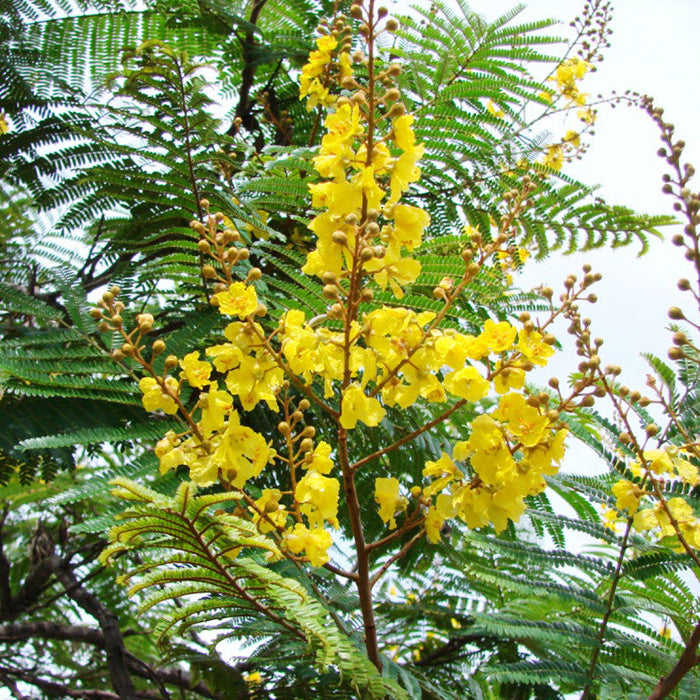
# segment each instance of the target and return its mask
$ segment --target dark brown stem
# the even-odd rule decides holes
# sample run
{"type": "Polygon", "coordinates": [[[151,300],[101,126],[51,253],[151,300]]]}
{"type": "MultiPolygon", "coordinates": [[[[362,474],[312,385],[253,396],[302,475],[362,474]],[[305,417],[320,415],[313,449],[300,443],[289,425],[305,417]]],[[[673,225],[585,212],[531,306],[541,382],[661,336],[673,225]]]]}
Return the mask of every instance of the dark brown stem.
{"type": "Polygon", "coordinates": [[[693,631],[679,660],[669,674],[661,678],[659,682],[647,699],[648,700],[661,700],[667,697],[677,686],[686,674],[700,662],[700,658],[697,654],[698,645],[700,644],[700,622],[698,622],[693,631]]]}
{"type": "Polygon", "coordinates": [[[400,550],[390,557],[370,579],[370,588],[374,587],[384,574],[394,563],[400,559],[421,539],[425,532],[423,528],[411,538],[411,539],[402,546],[400,550]]]}

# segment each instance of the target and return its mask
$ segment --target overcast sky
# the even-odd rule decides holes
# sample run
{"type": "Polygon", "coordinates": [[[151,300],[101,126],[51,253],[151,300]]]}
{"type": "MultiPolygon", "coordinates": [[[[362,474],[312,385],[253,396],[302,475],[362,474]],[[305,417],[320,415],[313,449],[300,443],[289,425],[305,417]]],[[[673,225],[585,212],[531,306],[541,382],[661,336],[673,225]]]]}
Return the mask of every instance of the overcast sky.
{"type": "MultiPolygon", "coordinates": [[[[696,36],[700,21],[700,2],[694,0],[616,0],[614,4],[611,45],[596,73],[587,75],[580,88],[591,95],[629,89],[654,96],[658,105],[665,108],[665,118],[676,124],[676,136],[689,144],[684,155],[700,169],[700,135],[698,131],[700,104],[697,75],[700,68],[700,42],[696,36]]],[[[606,338],[602,361],[623,366],[623,381],[642,390],[647,368],[639,353],[650,352],[665,357],[671,339],[666,331],[668,306],[690,304],[675,288],[677,279],[691,272],[678,250],[667,242],[653,241],[649,254],[637,259],[638,247],[617,251],[605,250],[565,257],[557,254],[543,263],[528,264],[521,284],[529,287],[545,281],[556,290],[568,272],[580,272],[582,263],[589,262],[605,276],[596,291],[600,301],[587,314],[594,319],[594,334],[606,338]]],[[[641,110],[624,107],[613,109],[602,106],[587,155],[581,162],[567,166],[565,171],[587,183],[601,185],[600,193],[611,203],[625,205],[644,213],[672,214],[672,200],[661,193],[661,176],[665,171],[663,161],[655,154],[660,145],[657,128],[641,110]]],[[[531,0],[516,22],[547,18],[561,19],[562,24],[554,28],[565,36],[571,31],[567,24],[583,9],[583,0],[531,0]]],[[[508,0],[472,0],[471,8],[491,20],[519,4],[508,0]]],[[[575,369],[577,362],[571,353],[563,353],[551,366],[560,375],[575,369]]],[[[574,116],[560,130],[578,126],[574,116]]],[[[555,123],[551,130],[560,132],[555,123]]],[[[665,231],[668,238],[674,231],[665,231]]]]}

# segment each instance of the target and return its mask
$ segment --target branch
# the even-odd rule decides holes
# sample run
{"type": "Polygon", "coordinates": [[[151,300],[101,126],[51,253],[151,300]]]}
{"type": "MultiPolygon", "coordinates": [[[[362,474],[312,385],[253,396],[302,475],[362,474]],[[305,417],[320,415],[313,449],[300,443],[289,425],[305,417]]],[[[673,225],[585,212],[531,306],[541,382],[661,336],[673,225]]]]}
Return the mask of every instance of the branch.
{"type": "MultiPolygon", "coordinates": [[[[65,625],[49,621],[36,621],[19,624],[0,625],[0,642],[13,642],[36,638],[69,641],[89,644],[102,649],[106,648],[105,636],[101,630],[83,625],[65,625]]],[[[126,651],[125,660],[129,671],[137,676],[148,679],[153,679],[158,682],[176,686],[180,688],[214,700],[219,697],[202,683],[195,683],[191,674],[179,668],[155,668],[126,651]]]]}
{"type": "Polygon", "coordinates": [[[649,696],[647,700],[660,700],[667,697],[676,687],[685,675],[694,667],[700,663],[700,658],[697,654],[697,649],[700,642],[700,621],[696,625],[679,660],[668,675],[661,678],[658,684],[649,696]]]}
{"type": "Polygon", "coordinates": [[[136,700],[136,694],[126,662],[126,651],[117,616],[111,611],[104,607],[96,597],[80,585],[73,572],[56,555],[46,558],[50,562],[57,578],[64,587],[68,596],[73,600],[86,612],[96,619],[104,636],[105,649],[110,676],[114,689],[121,700],[136,700]]]}

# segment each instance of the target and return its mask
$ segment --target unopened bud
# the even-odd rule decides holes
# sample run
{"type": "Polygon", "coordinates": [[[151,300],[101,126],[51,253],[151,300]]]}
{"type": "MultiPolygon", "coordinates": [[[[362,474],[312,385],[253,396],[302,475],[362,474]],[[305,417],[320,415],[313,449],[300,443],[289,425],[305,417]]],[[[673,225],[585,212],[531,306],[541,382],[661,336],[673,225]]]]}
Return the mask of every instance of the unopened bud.
{"type": "Polygon", "coordinates": [[[328,284],[323,287],[323,296],[329,299],[339,299],[339,294],[338,287],[333,284],[328,284]]]}
{"type": "Polygon", "coordinates": [[[158,355],[165,351],[166,347],[165,342],[161,339],[157,339],[152,345],[152,351],[153,355],[158,355]]]}
{"type": "Polygon", "coordinates": [[[345,246],[347,243],[347,235],[343,231],[337,230],[332,235],[332,241],[337,244],[345,246]]]}
{"type": "Polygon", "coordinates": [[[174,355],[170,355],[165,358],[164,365],[166,369],[172,369],[178,366],[179,362],[177,357],[174,355]]]}

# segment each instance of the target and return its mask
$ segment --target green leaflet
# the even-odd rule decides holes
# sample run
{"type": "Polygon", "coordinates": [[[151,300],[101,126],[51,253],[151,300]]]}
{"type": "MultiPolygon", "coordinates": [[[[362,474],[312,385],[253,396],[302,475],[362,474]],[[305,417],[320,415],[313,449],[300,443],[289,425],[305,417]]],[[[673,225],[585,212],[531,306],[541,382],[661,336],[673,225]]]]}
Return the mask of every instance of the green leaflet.
{"type": "Polygon", "coordinates": [[[366,657],[329,617],[327,610],[294,579],[280,575],[260,555],[280,556],[272,538],[259,534],[254,524],[226,512],[227,508],[242,499],[238,492],[199,496],[192,484],[183,481],[174,497],[165,496],[127,479],[120,478],[113,481],[115,495],[135,503],[120,515],[121,523],[109,531],[111,543],[101,555],[101,562],[108,563],[120,553],[136,546],[142,551],[149,550],[148,562],[122,576],[122,582],[130,584],[130,593],[149,592],[140,609],[145,610],[175,597],[186,596],[176,610],[162,610],[163,620],[159,630],[160,637],[167,637],[190,628],[224,631],[241,612],[252,618],[274,623],[265,635],[284,633],[302,639],[319,668],[336,667],[344,679],[372,698],[407,698],[406,694],[396,683],[380,676],[366,657]]]}

